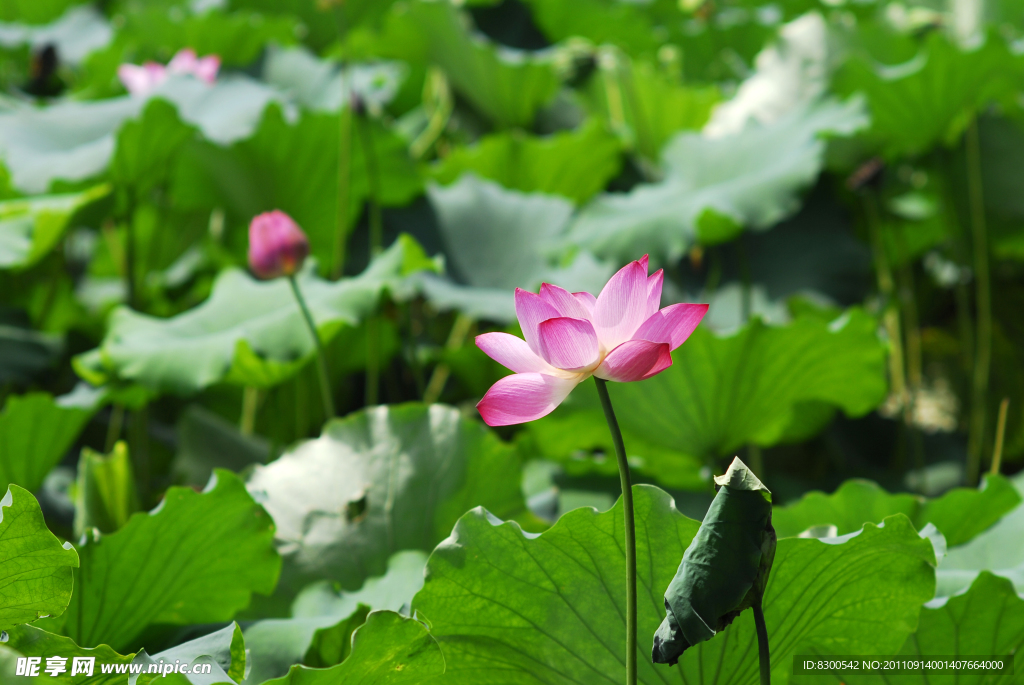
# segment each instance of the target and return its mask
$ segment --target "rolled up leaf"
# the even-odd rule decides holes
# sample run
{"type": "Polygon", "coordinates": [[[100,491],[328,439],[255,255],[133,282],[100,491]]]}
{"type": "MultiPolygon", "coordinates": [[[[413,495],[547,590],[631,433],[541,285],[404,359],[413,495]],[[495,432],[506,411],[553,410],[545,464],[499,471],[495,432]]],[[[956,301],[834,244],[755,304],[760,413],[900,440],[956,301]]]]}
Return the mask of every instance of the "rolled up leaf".
{"type": "Polygon", "coordinates": [[[667,615],[655,633],[652,658],[654,662],[674,665],[687,648],[711,638],[730,624],[741,612],[759,602],[764,590],[775,554],[776,535],[771,523],[771,493],[737,456],[733,461],[725,475],[714,479],[720,488],[696,535],[684,554],[677,572],[664,595],[667,615]]]}

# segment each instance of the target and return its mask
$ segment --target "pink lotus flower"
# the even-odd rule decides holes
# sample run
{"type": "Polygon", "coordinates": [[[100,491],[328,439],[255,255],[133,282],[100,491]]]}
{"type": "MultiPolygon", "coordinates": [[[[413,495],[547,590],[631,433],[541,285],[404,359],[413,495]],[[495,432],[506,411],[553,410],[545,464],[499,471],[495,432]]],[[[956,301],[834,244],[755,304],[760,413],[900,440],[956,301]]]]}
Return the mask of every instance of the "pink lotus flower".
{"type": "Polygon", "coordinates": [[[158,63],[150,61],[141,65],[123,64],[118,67],[118,76],[125,88],[133,95],[144,95],[149,93],[165,81],[172,74],[189,74],[209,84],[215,82],[220,66],[220,58],[216,54],[199,58],[191,48],[184,48],[176,53],[166,67],[158,63]]]}
{"type": "Polygon", "coordinates": [[[266,279],[294,275],[301,267],[310,250],[306,235],[290,216],[278,209],[255,216],[252,220],[249,229],[249,246],[248,259],[251,268],[258,278],[266,279]]]}
{"type": "Polygon", "coordinates": [[[642,259],[626,265],[611,278],[597,298],[586,292],[571,293],[559,287],[545,283],[537,294],[516,288],[515,296],[516,312],[526,340],[498,331],[477,336],[476,343],[488,356],[515,372],[494,384],[476,406],[487,425],[496,426],[527,422],[543,417],[555,409],[579,383],[592,375],[606,380],[625,382],[650,378],[672,365],[671,352],[687,339],[707,312],[707,304],[674,304],[659,310],[663,281],[663,269],[648,277],[648,258],[646,254],[642,259]]]}

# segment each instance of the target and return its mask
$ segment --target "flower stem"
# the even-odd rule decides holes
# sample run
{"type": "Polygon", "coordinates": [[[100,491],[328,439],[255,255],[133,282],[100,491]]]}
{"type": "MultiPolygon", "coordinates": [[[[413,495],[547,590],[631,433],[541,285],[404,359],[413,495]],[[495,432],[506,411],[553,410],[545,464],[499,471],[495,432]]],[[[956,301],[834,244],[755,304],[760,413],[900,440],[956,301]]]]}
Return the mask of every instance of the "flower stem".
{"type": "Polygon", "coordinates": [[[291,275],[288,279],[316,346],[317,352],[317,361],[324,412],[328,419],[335,417],[335,410],[330,390],[329,376],[327,372],[326,356],[323,345],[310,312],[302,295],[295,276],[291,275]]]}
{"type": "Polygon", "coordinates": [[[754,619],[758,642],[759,661],[760,673],[760,685],[770,685],[770,664],[769,645],[766,625],[762,608],[762,598],[758,596],[753,606],[754,619]]]}
{"type": "Polygon", "coordinates": [[[338,190],[337,225],[333,253],[332,275],[336,279],[341,277],[344,269],[345,249],[348,233],[351,175],[352,137],[352,115],[350,110],[343,107],[340,114],[339,139],[338,190]]]}
{"type": "Polygon", "coordinates": [[[636,577],[636,550],[634,510],[629,469],[622,436],[607,389],[607,381],[595,377],[600,399],[613,440],[618,464],[623,501],[627,574],[627,588],[626,619],[627,623],[626,650],[626,685],[637,685],[637,600],[636,577]]]}
{"type": "Polygon", "coordinates": [[[974,118],[967,130],[965,142],[967,162],[967,174],[973,241],[973,251],[975,278],[976,314],[975,356],[973,374],[971,409],[969,428],[966,480],[968,485],[973,485],[977,482],[985,439],[986,407],[991,361],[992,327],[991,299],[987,233],[982,185],[982,175],[977,119],[974,118]]]}

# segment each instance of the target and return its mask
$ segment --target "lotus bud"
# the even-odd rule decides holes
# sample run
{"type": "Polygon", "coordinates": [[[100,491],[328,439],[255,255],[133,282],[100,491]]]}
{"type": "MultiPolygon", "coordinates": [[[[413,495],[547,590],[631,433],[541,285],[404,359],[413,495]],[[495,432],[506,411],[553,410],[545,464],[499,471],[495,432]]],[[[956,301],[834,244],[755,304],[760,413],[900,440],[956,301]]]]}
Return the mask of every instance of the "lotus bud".
{"type": "Polygon", "coordinates": [[[278,209],[255,216],[249,226],[249,251],[248,255],[250,268],[257,277],[265,279],[294,275],[301,267],[309,252],[309,243],[305,234],[290,216],[278,209]]]}

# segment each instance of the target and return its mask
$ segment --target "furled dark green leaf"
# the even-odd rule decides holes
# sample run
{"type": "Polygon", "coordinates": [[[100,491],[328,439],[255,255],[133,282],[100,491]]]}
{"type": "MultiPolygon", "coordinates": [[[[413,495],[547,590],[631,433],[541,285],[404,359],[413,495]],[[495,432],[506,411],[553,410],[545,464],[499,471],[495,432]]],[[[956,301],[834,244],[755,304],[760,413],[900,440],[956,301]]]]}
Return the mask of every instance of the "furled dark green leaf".
{"type": "Polygon", "coordinates": [[[144,628],[155,623],[178,625],[227,621],[248,604],[253,593],[269,594],[276,584],[281,560],[273,548],[273,522],[262,507],[254,502],[237,476],[221,469],[203,494],[189,488],[171,487],[155,512],[135,514],[117,533],[86,538],[79,550],[82,561],[73,602],[66,615],[63,631],[81,645],[107,644],[118,650],[131,646],[144,628]]]}
{"type": "MultiPolygon", "coordinates": [[[[223,380],[231,372],[238,343],[245,341],[253,351],[272,361],[289,361],[314,355],[315,346],[286,278],[261,283],[239,269],[224,271],[215,283],[210,298],[198,307],[170,319],[159,319],[122,307],[113,312],[101,347],[78,361],[100,379],[105,371],[111,377],[136,382],[154,389],[191,393],[223,380]]],[[[422,249],[410,238],[402,236],[359,276],[332,282],[318,278],[310,267],[298,276],[299,285],[323,339],[330,339],[342,326],[355,324],[374,309],[383,289],[397,287],[404,275],[421,268],[422,249]]],[[[234,372],[230,380],[248,385],[248,379],[234,372]]]]}
{"type": "Polygon", "coordinates": [[[8,398],[0,417],[0,487],[6,488],[10,483],[16,483],[31,491],[38,489],[51,469],[59,463],[78,436],[93,413],[91,409],[72,406],[63,406],[46,393],[31,393],[21,396],[13,395],[8,398]]]}
{"type": "MultiPolygon", "coordinates": [[[[942,656],[948,658],[1000,657],[1012,659],[1014,674],[997,675],[966,671],[954,675],[896,674],[886,676],[886,681],[894,685],[926,685],[930,683],[955,682],[964,685],[1007,685],[1019,681],[1024,663],[1024,599],[1017,595],[1010,581],[983,571],[974,581],[966,593],[950,598],[941,604],[929,603],[922,610],[917,630],[893,656],[898,659],[917,659],[923,656],[942,656]]],[[[848,685],[871,685],[878,681],[878,676],[844,672],[840,680],[848,685]]],[[[812,681],[796,675],[792,682],[799,684],[812,681]]]]}
{"type": "Polygon", "coordinates": [[[118,441],[109,455],[104,455],[87,448],[83,448],[78,464],[77,484],[75,496],[75,512],[74,529],[77,537],[94,528],[105,534],[112,533],[123,527],[131,515],[141,508],[134,473],[126,442],[118,441]]]}
{"type": "Polygon", "coordinates": [[[615,257],[624,262],[646,252],[658,261],[672,261],[682,255],[694,242],[717,243],[732,239],[744,229],[767,230],[799,208],[798,192],[815,181],[822,167],[825,149],[824,134],[848,134],[864,126],[866,119],[860,99],[852,99],[845,103],[825,101],[798,108],[766,126],[752,124],[738,133],[714,139],[695,133],[680,133],[669,142],[661,154],[666,177],[662,181],[638,185],[628,193],[599,195],[579,213],[566,240],[601,257],[615,257]]]}
{"type": "Polygon", "coordinates": [[[367,685],[388,685],[404,683],[414,684],[428,681],[445,673],[445,657],[430,631],[420,621],[387,611],[377,611],[369,614],[365,624],[354,633],[351,654],[339,665],[326,669],[314,669],[295,665],[286,676],[268,682],[264,685],[334,685],[338,683],[359,683],[367,685]]]}
{"type": "Polygon", "coordinates": [[[851,59],[837,74],[835,88],[841,93],[861,92],[866,94],[871,114],[871,128],[866,134],[879,145],[886,156],[893,159],[923,153],[936,144],[949,144],[957,140],[974,115],[992,101],[1008,98],[1016,89],[1020,69],[1002,37],[992,35],[981,46],[968,50],[959,48],[942,32],[937,31],[930,34],[921,53],[909,63],[891,67],[879,67],[863,59],[851,59]]]}
{"type": "Polygon", "coordinates": [[[498,182],[505,188],[531,193],[535,192],[565,196],[577,203],[582,203],[604,188],[605,184],[618,172],[620,166],[621,144],[599,120],[593,119],[575,130],[557,133],[547,137],[531,137],[519,131],[505,132],[484,137],[473,146],[455,149],[431,170],[432,176],[442,184],[450,184],[467,171],[498,182]]]}
{"type": "Polygon", "coordinates": [[[82,208],[110,194],[110,185],[100,185],[78,193],[42,196],[10,200],[0,202],[0,269],[25,268],[35,264],[53,248],[75,216],[82,208]]]}
{"type": "MultiPolygon", "coordinates": [[[[838,407],[851,416],[863,415],[884,401],[886,390],[884,347],[877,337],[875,319],[854,308],[830,323],[811,317],[802,317],[785,326],[774,327],[755,321],[734,334],[722,337],[701,326],[673,355],[673,367],[641,383],[612,383],[609,389],[625,439],[626,450],[638,468],[668,486],[698,488],[708,485],[698,474],[706,458],[725,456],[746,443],[770,446],[784,440],[808,401],[838,407]]],[[[594,385],[584,382],[552,415],[526,425],[536,449],[545,457],[572,465],[575,452],[599,450],[612,455],[612,447],[594,385]]],[[[603,463],[614,469],[613,460],[605,459],[603,463]]]]}
{"type": "Polygon", "coordinates": [[[238,472],[253,463],[265,463],[270,455],[270,445],[261,436],[241,434],[237,426],[197,404],[191,404],[182,412],[177,426],[178,448],[173,467],[176,474],[188,484],[200,487],[208,481],[215,468],[224,468],[238,472]]]}
{"type": "Polygon", "coordinates": [[[62,614],[67,607],[72,595],[73,571],[79,564],[78,555],[68,542],[64,545],[48,530],[38,503],[30,492],[16,485],[10,485],[0,503],[0,579],[0,631],[8,630],[17,625],[31,622],[41,617],[62,614]]]}
{"type": "Polygon", "coordinates": [[[342,663],[351,653],[353,633],[364,623],[370,610],[369,606],[360,604],[349,617],[332,626],[318,629],[314,634],[309,647],[302,661],[303,665],[313,668],[327,668],[342,663]]]}
{"type": "Polygon", "coordinates": [[[986,476],[979,489],[956,488],[934,499],[906,493],[890,494],[873,482],[864,480],[848,480],[830,496],[818,491],[807,493],[796,503],[773,510],[773,524],[780,537],[790,537],[817,526],[835,526],[835,534],[842,535],[859,529],[866,522],[878,522],[896,513],[903,513],[920,529],[930,522],[943,534],[949,547],[962,545],[990,527],[1021,502],[1021,497],[1010,481],[1000,476],[986,476]]]}
{"type": "MultiPolygon", "coordinates": [[[[427,621],[443,649],[447,665],[445,678],[454,684],[617,683],[625,679],[625,557],[622,546],[623,518],[621,500],[612,510],[599,514],[585,507],[565,514],[551,529],[539,535],[525,535],[515,523],[502,523],[481,508],[460,518],[451,537],[436,548],[428,563],[425,585],[414,601],[413,609],[427,621]]],[[[799,649],[823,645],[855,654],[894,653],[916,626],[920,605],[934,595],[934,555],[931,543],[919,537],[906,517],[894,516],[881,527],[870,524],[853,536],[834,540],[780,539],[763,602],[776,677],[783,681],[799,649]]],[[[756,681],[758,665],[753,620],[744,616],[711,640],[686,651],[675,672],[650,661],[652,635],[664,616],[662,595],[700,524],[677,513],[668,494],[652,486],[634,486],[637,540],[639,643],[639,682],[649,685],[679,679],[692,684],[745,685],[756,681]]]]}
{"type": "Polygon", "coordinates": [[[429,550],[449,533],[453,524],[464,511],[482,503],[505,516],[523,515],[525,507],[519,485],[520,466],[514,450],[479,423],[462,418],[457,408],[413,403],[366,409],[326,424],[320,438],[302,443],[267,466],[256,467],[248,482],[249,491],[264,504],[276,523],[278,547],[286,559],[286,580],[297,587],[300,579],[324,578],[336,580],[344,589],[357,589],[368,576],[381,574],[391,553],[405,549],[429,550]]]}
{"type": "Polygon", "coordinates": [[[62,336],[34,329],[25,311],[0,306],[0,384],[14,383],[20,385],[28,385],[40,373],[53,366],[64,352],[64,341],[62,336]]]}
{"type": "Polygon", "coordinates": [[[683,556],[676,574],[665,593],[666,616],[654,635],[653,658],[655,663],[676,664],[684,651],[701,642],[709,640],[727,627],[748,608],[761,605],[776,551],[776,534],[771,522],[772,516],[771,494],[738,457],[732,462],[726,474],[715,479],[720,488],[699,529],[683,556]]]}

